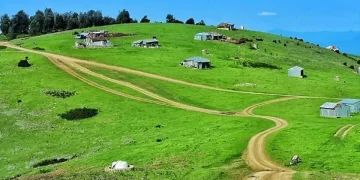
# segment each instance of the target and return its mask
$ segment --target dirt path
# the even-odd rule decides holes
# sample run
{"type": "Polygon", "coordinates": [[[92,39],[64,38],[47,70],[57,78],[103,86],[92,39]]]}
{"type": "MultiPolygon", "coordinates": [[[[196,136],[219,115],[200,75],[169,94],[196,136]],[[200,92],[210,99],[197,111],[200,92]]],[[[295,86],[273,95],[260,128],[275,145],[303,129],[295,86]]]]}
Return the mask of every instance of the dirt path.
{"type": "Polygon", "coordinates": [[[56,54],[38,51],[33,50],[20,47],[7,42],[0,42],[0,45],[9,47],[15,49],[42,55],[48,57],[53,57],[57,59],[61,59],[61,61],[70,61],[78,63],[85,64],[93,66],[117,71],[136,75],[151,78],[165,81],[189,86],[218,91],[227,92],[247,94],[260,95],[274,96],[291,97],[295,96],[305,98],[316,98],[335,99],[339,99],[341,98],[321,97],[304,96],[294,95],[290,95],[271,93],[250,92],[246,91],[238,91],[226,89],[219,88],[205,85],[197,84],[184,81],[171,78],[153,74],[135,70],[130,69],[116,66],[108,65],[92,61],[83,60],[79,59],[56,54]]]}
{"type": "Polygon", "coordinates": [[[300,97],[286,97],[284,98],[276,99],[256,104],[249,107],[245,109],[242,113],[248,116],[270,120],[275,122],[275,127],[271,128],[256,135],[251,138],[250,140],[244,157],[250,167],[254,170],[259,171],[251,176],[267,179],[290,179],[295,172],[291,169],[286,168],[278,164],[270,159],[267,155],[265,151],[265,146],[266,138],[270,135],[287,127],[288,125],[287,121],[283,119],[275,117],[266,116],[262,116],[253,114],[253,110],[261,106],[268,105],[268,104],[297,99],[300,97]]]}
{"type": "Polygon", "coordinates": [[[340,134],[341,133],[346,129],[348,129],[351,125],[352,124],[347,124],[349,125],[346,125],[337,130],[335,134],[334,133],[334,137],[338,137],[340,134]]]}
{"type": "Polygon", "coordinates": [[[342,134],[341,139],[344,139],[347,135],[355,126],[356,125],[352,125],[342,134]]]}
{"type": "Polygon", "coordinates": [[[288,126],[288,123],[283,119],[277,118],[277,117],[263,116],[253,114],[254,109],[261,106],[284,101],[301,98],[322,98],[320,97],[294,96],[290,95],[285,95],[236,91],[223,89],[202,85],[195,84],[173,79],[151,74],[133,70],[86,61],[49,53],[30,50],[12,45],[8,43],[2,43],[9,47],[46,56],[57,66],[66,72],[80,80],[92,86],[111,93],[138,101],[152,103],[154,104],[171,106],[187,110],[195,111],[210,114],[227,115],[223,112],[195,107],[169,100],[158,95],[136,86],[130,83],[113,79],[91,71],[76,63],[87,64],[108,69],[120,71],[167,81],[190,86],[227,92],[232,92],[252,94],[284,96],[284,98],[277,99],[256,104],[247,108],[243,111],[230,116],[243,116],[259,118],[273,121],[276,125],[274,127],[264,131],[252,137],[249,143],[244,157],[249,166],[256,172],[252,175],[258,179],[271,179],[275,180],[280,179],[291,179],[295,171],[284,167],[271,160],[267,155],[265,151],[265,143],[268,136],[288,126]],[[129,95],[100,85],[83,77],[64,64],[66,64],[82,72],[119,85],[125,86],[158,100],[159,101],[154,101],[129,95]]]}

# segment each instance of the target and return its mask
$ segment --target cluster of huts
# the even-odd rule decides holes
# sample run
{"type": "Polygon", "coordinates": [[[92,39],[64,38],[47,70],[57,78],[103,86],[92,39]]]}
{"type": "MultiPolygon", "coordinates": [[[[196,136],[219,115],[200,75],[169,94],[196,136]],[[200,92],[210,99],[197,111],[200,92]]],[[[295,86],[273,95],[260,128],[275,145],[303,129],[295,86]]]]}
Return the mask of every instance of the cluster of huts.
{"type": "Polygon", "coordinates": [[[83,32],[77,35],[76,34],[76,39],[75,46],[76,48],[83,47],[83,48],[90,47],[111,47],[112,45],[112,44],[108,39],[106,36],[108,33],[108,31],[102,30],[88,30],[90,31],[83,32]]]}
{"type": "Polygon", "coordinates": [[[354,113],[359,113],[360,111],[360,99],[343,99],[342,101],[335,103],[331,102],[327,102],[320,106],[320,115],[321,117],[336,118],[340,118],[351,117],[351,114],[354,113]]]}

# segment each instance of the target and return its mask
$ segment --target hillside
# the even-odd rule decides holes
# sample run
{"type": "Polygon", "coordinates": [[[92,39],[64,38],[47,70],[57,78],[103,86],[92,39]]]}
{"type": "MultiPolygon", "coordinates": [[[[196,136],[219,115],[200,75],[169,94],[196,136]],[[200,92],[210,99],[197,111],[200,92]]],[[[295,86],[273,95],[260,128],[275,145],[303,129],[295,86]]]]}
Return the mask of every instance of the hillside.
{"type": "Polygon", "coordinates": [[[0,175],[0,179],[20,175],[24,179],[113,179],[250,179],[254,176],[265,179],[345,179],[358,178],[360,169],[356,162],[360,161],[359,150],[359,114],[353,114],[349,118],[334,119],[319,117],[319,106],[326,102],[337,102],[343,97],[360,97],[357,86],[360,76],[356,73],[358,56],[347,55],[353,59],[305,42],[255,31],[222,31],[212,27],[171,24],[127,24],[94,28],[112,32],[133,33],[133,36],[110,38],[115,47],[94,49],[75,49],[73,31],[15,40],[11,43],[0,43],[0,75],[7,78],[0,78],[0,92],[7,95],[0,98],[0,119],[6,119],[0,123],[0,144],[4,150],[0,152],[0,175]],[[258,50],[250,50],[249,43],[238,45],[217,41],[194,41],[194,33],[216,31],[232,37],[251,39],[260,46],[258,50]],[[179,62],[186,58],[197,55],[210,59],[214,68],[207,70],[197,70],[179,66],[179,62]],[[63,119],[62,113],[81,107],[94,108],[99,111],[95,117],[75,121],[63,119]],[[107,174],[102,170],[116,160],[125,160],[136,166],[135,171],[118,174],[107,174]],[[132,47],[131,43],[136,40],[152,38],[154,35],[159,41],[163,48],[153,49],[132,47]],[[288,77],[288,68],[296,65],[304,67],[307,78],[288,77]],[[74,96],[64,99],[58,98],[45,94],[51,90],[75,91],[74,96]],[[242,67],[244,61],[267,63],[280,69],[242,67]],[[56,158],[71,158],[64,162],[37,167],[33,165],[56,158]],[[31,67],[26,69],[16,67],[17,62],[25,56],[29,56],[31,67]],[[299,155],[303,162],[294,166],[289,166],[289,161],[293,155],[299,155]],[[208,49],[209,55],[201,55],[201,49],[208,49]],[[333,79],[339,75],[339,82],[333,79]],[[264,41],[255,41],[260,37],[264,41]],[[240,60],[232,59],[240,56],[240,60]],[[349,68],[352,64],[355,70],[349,68]]]}
{"type": "Polygon", "coordinates": [[[357,68],[356,62],[344,56],[304,42],[300,42],[286,38],[264,33],[251,31],[239,31],[231,32],[218,30],[213,27],[208,27],[173,24],[129,24],[107,26],[99,28],[113,32],[134,33],[134,36],[115,38],[111,40],[115,47],[106,49],[74,49],[74,39],[70,32],[61,34],[40,36],[24,40],[15,40],[14,43],[24,43],[22,47],[31,48],[37,47],[44,48],[46,52],[51,52],[120,66],[193,82],[230,89],[271,93],[339,97],[353,96],[360,97],[353,92],[357,89],[347,84],[357,84],[360,79],[348,68],[352,64],[357,68]],[[206,31],[218,31],[230,37],[256,39],[253,37],[262,37],[264,41],[258,42],[260,50],[250,50],[248,44],[237,45],[220,42],[206,42],[194,40],[194,34],[206,31]],[[191,56],[201,55],[201,49],[207,49],[210,54],[207,57],[215,67],[208,71],[196,71],[178,66],[180,61],[191,56]],[[281,67],[281,70],[274,70],[254,68],[245,68],[240,65],[236,65],[232,57],[240,57],[241,61],[249,61],[269,63],[281,67]],[[157,37],[163,47],[159,49],[142,49],[131,47],[131,43],[136,40],[152,38],[153,36],[157,37]],[[306,79],[289,78],[286,70],[296,64],[305,68],[306,79]],[[256,88],[252,87],[243,87],[235,86],[244,83],[257,84],[256,88]],[[335,76],[340,76],[341,81],[337,82],[333,80],[335,76]],[[273,43],[273,40],[280,40],[282,43],[273,43]],[[347,61],[348,67],[342,65],[347,61]]]}

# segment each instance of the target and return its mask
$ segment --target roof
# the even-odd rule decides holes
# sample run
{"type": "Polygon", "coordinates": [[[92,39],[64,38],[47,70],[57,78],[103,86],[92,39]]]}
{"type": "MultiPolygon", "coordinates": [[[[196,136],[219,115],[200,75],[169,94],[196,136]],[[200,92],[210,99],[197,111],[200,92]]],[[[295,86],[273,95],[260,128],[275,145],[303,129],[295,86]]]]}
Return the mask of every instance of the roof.
{"type": "Polygon", "coordinates": [[[340,104],[336,103],[327,102],[325,103],[321,106],[320,107],[320,108],[325,109],[334,109],[335,108],[340,104]]]}
{"type": "Polygon", "coordinates": [[[295,66],[289,69],[290,70],[303,70],[303,68],[299,66],[295,66]]]}
{"type": "Polygon", "coordinates": [[[104,37],[94,37],[89,39],[93,40],[91,41],[107,41],[108,39],[104,37]]]}
{"type": "Polygon", "coordinates": [[[193,56],[195,57],[191,57],[186,59],[187,61],[202,62],[210,62],[210,60],[208,60],[208,59],[197,56],[193,56]]]}
{"type": "Polygon", "coordinates": [[[210,34],[212,36],[223,36],[223,35],[217,32],[211,32],[207,33],[210,34]]]}
{"type": "Polygon", "coordinates": [[[360,102],[360,99],[344,99],[338,103],[345,104],[354,104],[360,102]]]}
{"type": "Polygon", "coordinates": [[[202,32],[200,33],[195,34],[198,35],[207,35],[205,36],[210,35],[210,34],[206,32],[202,32]]]}
{"type": "Polygon", "coordinates": [[[233,26],[234,24],[229,23],[225,22],[223,22],[218,25],[218,26],[222,27],[229,26],[233,26]]]}
{"type": "Polygon", "coordinates": [[[133,42],[133,44],[137,44],[148,43],[155,43],[159,41],[155,39],[146,39],[144,40],[138,40],[133,42]]]}

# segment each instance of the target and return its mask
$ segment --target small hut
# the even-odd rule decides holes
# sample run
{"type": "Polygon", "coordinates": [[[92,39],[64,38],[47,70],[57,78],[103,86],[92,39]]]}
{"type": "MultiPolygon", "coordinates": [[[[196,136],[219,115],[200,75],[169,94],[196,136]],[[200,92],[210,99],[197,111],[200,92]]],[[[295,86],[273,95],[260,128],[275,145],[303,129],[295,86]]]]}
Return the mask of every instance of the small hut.
{"type": "Polygon", "coordinates": [[[334,103],[328,102],[320,106],[320,115],[321,117],[336,118],[349,117],[351,116],[350,107],[343,104],[338,103],[334,103]]]}
{"type": "Polygon", "coordinates": [[[179,64],[185,67],[190,67],[200,69],[207,69],[211,68],[211,64],[210,60],[197,56],[193,56],[195,57],[191,57],[186,59],[179,64]]]}
{"type": "Polygon", "coordinates": [[[203,32],[201,33],[199,33],[195,34],[194,39],[197,40],[205,41],[213,39],[212,38],[212,37],[209,33],[203,32]]]}
{"type": "Polygon", "coordinates": [[[149,48],[158,48],[160,47],[159,42],[157,39],[153,38],[154,39],[149,39],[134,41],[132,44],[132,46],[140,47],[149,48]]]}
{"type": "Polygon", "coordinates": [[[343,99],[343,100],[339,102],[339,104],[343,104],[350,107],[351,114],[352,113],[359,113],[360,111],[360,99],[343,99]]]}
{"type": "Polygon", "coordinates": [[[303,78],[304,76],[304,70],[303,68],[298,66],[295,66],[289,69],[288,70],[288,76],[294,77],[298,77],[303,78]]]}
{"type": "Polygon", "coordinates": [[[210,32],[207,34],[210,34],[211,38],[211,40],[220,40],[224,38],[224,35],[221,34],[217,32],[210,32]]]}

